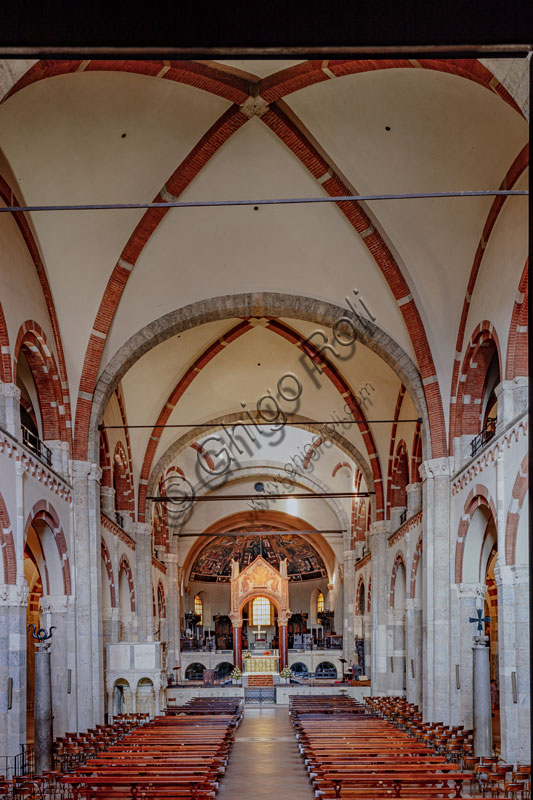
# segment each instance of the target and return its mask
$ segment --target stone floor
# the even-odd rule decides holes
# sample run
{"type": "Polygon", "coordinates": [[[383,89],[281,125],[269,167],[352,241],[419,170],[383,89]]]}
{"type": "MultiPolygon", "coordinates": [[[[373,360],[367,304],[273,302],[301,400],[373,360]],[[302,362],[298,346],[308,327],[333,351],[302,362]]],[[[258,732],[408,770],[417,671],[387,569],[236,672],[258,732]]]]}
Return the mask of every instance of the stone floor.
{"type": "Polygon", "coordinates": [[[313,800],[314,793],[298,749],[293,729],[289,722],[288,708],[271,706],[255,707],[246,706],[243,720],[237,732],[226,773],[220,785],[216,800],[233,800],[250,797],[254,800],[313,800]]]}

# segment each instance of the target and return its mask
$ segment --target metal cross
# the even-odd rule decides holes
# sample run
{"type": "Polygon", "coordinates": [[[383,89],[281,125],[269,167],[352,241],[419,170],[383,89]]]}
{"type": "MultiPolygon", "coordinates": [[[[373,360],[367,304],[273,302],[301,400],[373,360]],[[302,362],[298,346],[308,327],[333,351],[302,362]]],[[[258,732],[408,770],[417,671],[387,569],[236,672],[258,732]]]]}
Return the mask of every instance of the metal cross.
{"type": "Polygon", "coordinates": [[[490,623],[490,616],[483,617],[481,608],[476,610],[477,617],[475,618],[470,617],[469,620],[470,623],[477,623],[477,629],[478,633],[483,634],[483,625],[490,623]]]}

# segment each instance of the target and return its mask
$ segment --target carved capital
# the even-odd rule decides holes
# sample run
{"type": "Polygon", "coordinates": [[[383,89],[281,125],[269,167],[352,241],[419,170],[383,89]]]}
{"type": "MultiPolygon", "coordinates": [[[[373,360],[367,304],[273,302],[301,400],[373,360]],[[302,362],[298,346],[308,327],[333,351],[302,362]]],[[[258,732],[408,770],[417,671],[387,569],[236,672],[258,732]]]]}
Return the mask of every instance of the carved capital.
{"type": "Polygon", "coordinates": [[[453,458],[445,457],[444,457],[424,461],[419,468],[419,473],[423,480],[432,479],[442,477],[448,477],[451,475],[453,458]]]}
{"type": "Polygon", "coordinates": [[[90,473],[92,465],[92,462],[76,460],[71,460],[70,462],[72,473],[73,479],[77,480],[80,479],[87,479],[90,473]]]}
{"type": "Polygon", "coordinates": [[[40,603],[42,612],[53,614],[65,613],[68,611],[69,601],[69,595],[42,595],[40,603]]]}
{"type": "Polygon", "coordinates": [[[486,591],[486,585],[476,584],[462,583],[460,584],[455,584],[458,597],[461,598],[484,599],[486,591]]]}
{"type": "Polygon", "coordinates": [[[18,402],[20,402],[21,395],[21,391],[17,385],[12,383],[5,383],[0,380],[0,396],[9,397],[13,398],[18,402]]]}
{"type": "Polygon", "coordinates": [[[25,582],[20,584],[0,584],[0,606],[18,606],[23,607],[27,606],[27,602],[29,591],[27,584],[25,582]]]}

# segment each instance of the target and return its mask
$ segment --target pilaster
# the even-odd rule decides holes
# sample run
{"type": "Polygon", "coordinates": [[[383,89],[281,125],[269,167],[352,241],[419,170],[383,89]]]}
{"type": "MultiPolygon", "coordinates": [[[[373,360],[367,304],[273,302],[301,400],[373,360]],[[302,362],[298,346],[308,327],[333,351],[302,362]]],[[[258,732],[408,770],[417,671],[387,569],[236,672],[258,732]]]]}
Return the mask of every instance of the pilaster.
{"type": "Polygon", "coordinates": [[[0,584],[0,639],[5,645],[0,650],[0,752],[4,755],[13,756],[20,752],[22,744],[26,744],[26,617],[28,590],[25,580],[23,584],[0,584]],[[10,692],[10,678],[12,682],[12,687],[10,692]]]}
{"type": "Polygon", "coordinates": [[[343,656],[349,663],[354,661],[354,633],[355,599],[355,550],[346,550],[344,553],[344,572],[343,595],[343,656]]]}
{"type": "Polygon", "coordinates": [[[172,671],[174,667],[180,665],[180,599],[178,565],[178,555],[174,553],[165,553],[164,558],[164,563],[167,569],[166,576],[167,599],[166,603],[167,623],[168,651],[168,663],[169,673],[175,675],[176,673],[172,671]]]}
{"type": "Polygon", "coordinates": [[[450,656],[449,625],[451,568],[450,533],[450,458],[443,457],[424,461],[419,470],[423,483],[423,546],[422,550],[423,572],[423,633],[425,642],[423,668],[423,714],[426,721],[440,721],[448,725],[450,716],[450,656]]]}
{"type": "Polygon", "coordinates": [[[383,694],[387,693],[388,683],[387,646],[387,615],[389,595],[387,561],[387,538],[389,531],[386,521],[373,522],[370,528],[370,539],[372,574],[372,676],[372,694],[383,694]]]}
{"type": "Polygon", "coordinates": [[[78,729],[83,730],[102,722],[104,713],[102,624],[101,580],[100,483],[101,470],[97,465],[87,461],[71,461],[73,491],[74,533],[74,555],[76,582],[76,682],[78,729]]]}
{"type": "Polygon", "coordinates": [[[136,547],[135,551],[136,571],[136,613],[138,624],[137,631],[138,641],[152,641],[154,624],[152,606],[152,529],[150,523],[137,523],[135,530],[136,547]]]}
{"type": "Polygon", "coordinates": [[[72,683],[72,671],[70,680],[71,694],[68,693],[69,684],[68,675],[69,625],[69,611],[72,615],[73,607],[73,602],[71,597],[67,595],[43,595],[41,599],[41,612],[43,616],[43,627],[48,630],[54,625],[51,650],[51,682],[54,738],[64,735],[65,731],[69,730],[68,719],[69,705],[73,704],[72,683]]]}
{"type": "Polygon", "coordinates": [[[21,391],[14,383],[4,383],[0,381],[0,426],[12,436],[19,441],[22,437],[20,411],[20,403],[21,391]]]}
{"type": "Polygon", "coordinates": [[[499,690],[501,737],[501,758],[509,763],[529,763],[531,749],[530,710],[530,673],[529,628],[530,598],[529,591],[529,568],[524,565],[502,565],[498,563],[495,568],[495,578],[497,586],[498,609],[499,663],[499,690]]]}
{"type": "Polygon", "coordinates": [[[418,512],[422,506],[422,483],[420,482],[408,484],[406,487],[407,501],[407,518],[409,518],[418,512]]]}

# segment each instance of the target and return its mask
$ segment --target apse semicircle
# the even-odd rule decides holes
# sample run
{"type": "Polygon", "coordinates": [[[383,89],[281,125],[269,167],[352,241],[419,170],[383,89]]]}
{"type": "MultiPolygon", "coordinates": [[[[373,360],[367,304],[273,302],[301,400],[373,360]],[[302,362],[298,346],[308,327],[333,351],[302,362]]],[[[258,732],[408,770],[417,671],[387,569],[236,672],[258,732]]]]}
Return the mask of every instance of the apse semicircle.
{"type": "Polygon", "coordinates": [[[211,541],[196,558],[190,573],[190,581],[207,582],[230,583],[231,573],[231,559],[239,560],[241,570],[251,564],[259,554],[274,567],[279,570],[280,560],[287,559],[288,579],[293,582],[327,578],[327,569],[321,557],[315,549],[298,534],[270,535],[262,537],[256,534],[244,535],[238,538],[222,535],[211,541]]]}

